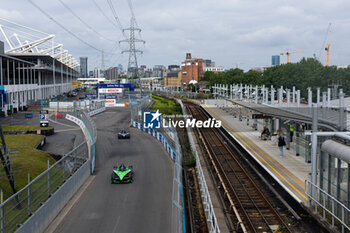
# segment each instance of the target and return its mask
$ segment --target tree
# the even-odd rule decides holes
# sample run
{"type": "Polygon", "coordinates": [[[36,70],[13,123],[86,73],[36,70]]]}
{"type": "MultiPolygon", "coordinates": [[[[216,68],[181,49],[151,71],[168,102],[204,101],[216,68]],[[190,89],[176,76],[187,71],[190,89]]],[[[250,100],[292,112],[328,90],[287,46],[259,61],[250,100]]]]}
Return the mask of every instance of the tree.
{"type": "Polygon", "coordinates": [[[328,67],[323,66],[319,61],[313,58],[303,58],[297,63],[290,63],[268,68],[262,73],[251,70],[245,72],[240,69],[234,69],[221,73],[216,74],[212,72],[206,72],[203,78],[209,82],[208,86],[212,86],[215,84],[239,84],[239,83],[251,85],[264,85],[268,87],[272,85],[276,88],[282,87],[291,89],[294,86],[301,91],[301,97],[307,98],[307,88],[311,86],[314,94],[313,98],[316,98],[316,91],[317,87],[320,87],[321,91],[327,91],[328,86],[333,80],[341,82],[345,93],[350,93],[350,67],[343,69],[338,69],[334,66],[328,67]]]}

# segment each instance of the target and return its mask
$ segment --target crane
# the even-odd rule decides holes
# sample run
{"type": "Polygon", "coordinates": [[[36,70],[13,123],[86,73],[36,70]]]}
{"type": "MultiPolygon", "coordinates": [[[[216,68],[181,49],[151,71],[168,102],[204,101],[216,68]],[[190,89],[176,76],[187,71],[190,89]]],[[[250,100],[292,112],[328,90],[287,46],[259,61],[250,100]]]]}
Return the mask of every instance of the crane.
{"type": "Polygon", "coordinates": [[[291,52],[287,51],[286,53],[281,53],[281,55],[286,55],[287,57],[287,65],[290,61],[290,54],[298,53],[305,52],[303,51],[295,51],[291,52]]]}
{"type": "Polygon", "coordinates": [[[326,66],[328,67],[329,65],[329,55],[330,43],[328,43],[327,47],[325,49],[327,52],[326,66]]]}
{"type": "Polygon", "coordinates": [[[332,25],[333,24],[329,23],[327,28],[323,42],[321,48],[317,57],[316,58],[317,60],[321,60],[322,52],[322,51],[325,47],[328,36],[331,31],[331,27],[332,25]]]}

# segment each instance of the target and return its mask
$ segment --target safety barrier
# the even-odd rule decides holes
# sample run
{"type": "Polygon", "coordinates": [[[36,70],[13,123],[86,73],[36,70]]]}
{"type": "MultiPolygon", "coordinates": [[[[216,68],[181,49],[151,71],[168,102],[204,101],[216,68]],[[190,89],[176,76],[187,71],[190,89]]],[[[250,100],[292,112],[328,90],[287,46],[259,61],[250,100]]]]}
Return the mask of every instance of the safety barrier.
{"type": "Polygon", "coordinates": [[[106,110],[100,103],[89,106],[90,113],[84,112],[88,109],[83,110],[76,104],[71,114],[66,114],[75,122],[86,128],[85,133],[89,134],[89,138],[65,155],[53,165],[48,164],[48,169],[31,181],[28,174],[28,184],[22,189],[0,204],[0,233],[9,232],[43,232],[45,229],[74,194],[94,170],[95,158],[95,143],[97,139],[97,132],[95,124],[90,117],[106,110]]]}
{"type": "Polygon", "coordinates": [[[175,162],[177,158],[177,154],[175,150],[172,148],[168,142],[168,140],[160,133],[153,129],[148,128],[144,128],[143,125],[133,120],[132,119],[132,123],[133,127],[137,128],[145,132],[146,132],[154,137],[159,141],[160,141],[171,158],[174,162],[175,162]]]}
{"type": "MultiPolygon", "coordinates": [[[[203,204],[207,219],[207,223],[209,227],[209,232],[212,233],[220,233],[220,231],[211,199],[210,195],[204,174],[202,168],[196,147],[194,142],[193,137],[191,130],[187,127],[187,132],[190,143],[191,148],[194,153],[196,162],[196,172],[199,183],[202,200],[202,204],[203,204]]],[[[181,100],[177,100],[181,106],[183,114],[183,115],[187,115],[186,110],[181,100]]]]}
{"type": "Polygon", "coordinates": [[[306,194],[309,199],[309,207],[313,207],[316,214],[318,213],[322,216],[323,220],[331,222],[333,229],[335,225],[337,221],[341,226],[341,233],[348,232],[350,229],[350,209],[347,207],[336,198],[331,195],[319,187],[308,180],[305,180],[305,186],[306,194]],[[312,195],[312,191],[316,193],[316,195],[312,195]],[[316,196],[316,198],[313,197],[316,196]]]}
{"type": "Polygon", "coordinates": [[[88,114],[90,117],[98,114],[105,111],[106,109],[106,107],[101,107],[103,108],[96,109],[89,112],[88,113],[88,114]]]}
{"type": "Polygon", "coordinates": [[[94,122],[91,117],[105,111],[106,107],[103,106],[104,102],[99,102],[93,105],[89,105],[89,112],[82,111],[78,106],[75,106],[75,108],[71,116],[70,114],[66,114],[66,119],[72,121],[78,125],[79,125],[84,135],[87,142],[88,148],[88,153],[90,162],[91,170],[91,174],[93,174],[95,166],[95,145],[97,138],[97,133],[96,126],[94,122]]]}
{"type": "Polygon", "coordinates": [[[87,160],[62,186],[33,214],[16,232],[19,233],[26,233],[43,232],[52,221],[80,187],[89,176],[89,164],[87,160]]]}
{"type": "Polygon", "coordinates": [[[136,102],[138,103],[131,104],[131,123],[134,127],[146,132],[154,137],[163,144],[164,147],[170,157],[174,162],[174,176],[173,183],[172,206],[172,217],[171,232],[176,233],[186,232],[184,212],[184,199],[183,195],[182,174],[182,160],[181,149],[178,138],[177,134],[176,129],[172,128],[164,129],[158,129],[163,132],[152,129],[144,128],[143,125],[143,114],[147,109],[148,112],[153,103],[150,96],[145,96],[136,102]]]}
{"type": "Polygon", "coordinates": [[[182,232],[186,232],[184,209],[184,201],[182,179],[182,156],[180,151],[180,147],[176,130],[174,133],[173,139],[169,138],[166,134],[166,132],[163,134],[153,129],[144,128],[143,124],[132,120],[133,127],[137,128],[151,135],[159,141],[160,141],[171,158],[174,162],[175,169],[174,170],[173,190],[172,213],[172,221],[171,232],[175,233],[176,232],[180,233],[182,232]],[[167,140],[173,140],[172,144],[167,140]],[[174,147],[171,146],[173,143],[174,147]]]}
{"type": "MultiPolygon", "coordinates": [[[[57,214],[56,207],[49,209],[44,206],[50,202],[49,206],[57,202],[51,200],[59,190],[66,186],[65,185],[84,164],[86,164],[87,159],[85,155],[87,154],[86,142],[84,141],[70,152],[63,156],[61,159],[51,166],[48,161],[48,169],[32,180],[30,180],[30,176],[28,173],[28,184],[23,188],[0,204],[0,233],[13,232],[22,227],[26,229],[31,229],[34,231],[19,231],[22,232],[40,232],[34,229],[45,229],[43,224],[49,224],[50,218],[52,221],[52,216],[57,214]],[[38,214],[46,217],[45,221],[41,216],[41,221],[35,220],[37,215],[38,211],[42,211],[38,214]]],[[[72,192],[69,187],[69,191],[59,191],[61,192],[68,193],[72,192]]]]}

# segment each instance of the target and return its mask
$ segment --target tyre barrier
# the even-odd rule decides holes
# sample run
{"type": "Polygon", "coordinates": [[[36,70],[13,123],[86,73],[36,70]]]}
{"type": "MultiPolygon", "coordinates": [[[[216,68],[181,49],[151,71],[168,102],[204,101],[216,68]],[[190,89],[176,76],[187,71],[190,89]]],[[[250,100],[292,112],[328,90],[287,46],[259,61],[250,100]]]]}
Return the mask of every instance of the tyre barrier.
{"type": "Polygon", "coordinates": [[[39,130],[27,130],[11,131],[3,131],[4,134],[7,135],[25,134],[38,134],[46,136],[50,136],[54,134],[54,128],[49,128],[51,129],[40,129],[40,133],[39,130]]]}

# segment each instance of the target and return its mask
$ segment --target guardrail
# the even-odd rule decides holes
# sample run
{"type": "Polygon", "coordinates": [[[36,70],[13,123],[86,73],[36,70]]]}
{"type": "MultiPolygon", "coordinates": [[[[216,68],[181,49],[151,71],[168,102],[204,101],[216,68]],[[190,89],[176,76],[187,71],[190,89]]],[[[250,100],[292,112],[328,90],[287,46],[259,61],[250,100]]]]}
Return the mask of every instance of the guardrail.
{"type": "MultiPolygon", "coordinates": [[[[196,148],[191,130],[187,127],[187,132],[190,143],[191,148],[195,155],[196,165],[196,171],[197,177],[199,181],[200,190],[202,198],[202,204],[203,204],[207,219],[207,225],[208,223],[210,233],[220,233],[219,225],[218,224],[215,213],[212,203],[210,195],[206,181],[200,161],[200,159],[196,148]]],[[[185,107],[184,106],[181,100],[177,100],[181,106],[183,114],[187,116],[185,107]]]]}
{"type": "Polygon", "coordinates": [[[314,212],[320,214],[325,221],[330,220],[332,227],[335,227],[335,221],[340,222],[341,226],[342,233],[350,231],[350,209],[348,208],[342,203],[325,191],[319,187],[308,180],[305,180],[305,186],[306,194],[309,199],[309,206],[314,206],[314,212]],[[311,193],[313,190],[317,193],[315,196],[319,199],[315,199],[311,193]]]}

